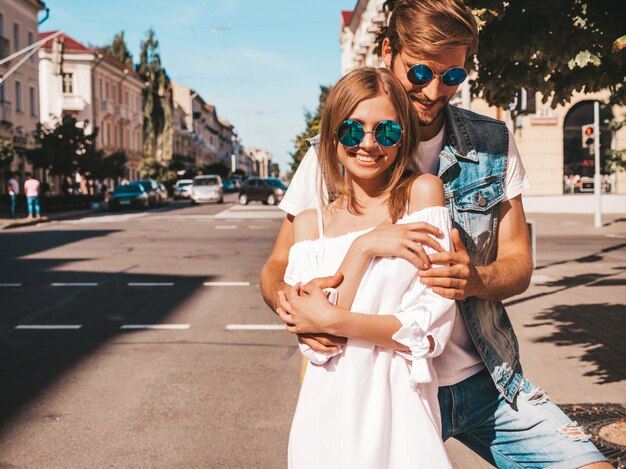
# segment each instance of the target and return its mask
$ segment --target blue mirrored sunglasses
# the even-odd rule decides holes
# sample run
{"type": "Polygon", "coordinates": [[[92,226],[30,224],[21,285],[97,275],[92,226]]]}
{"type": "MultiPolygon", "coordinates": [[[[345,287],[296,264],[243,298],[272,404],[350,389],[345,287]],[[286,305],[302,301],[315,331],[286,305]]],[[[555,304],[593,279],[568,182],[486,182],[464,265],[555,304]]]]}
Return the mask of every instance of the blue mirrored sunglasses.
{"type": "Polygon", "coordinates": [[[403,130],[397,122],[390,120],[384,120],[378,123],[372,131],[365,131],[361,123],[357,121],[348,119],[342,122],[337,129],[337,136],[340,143],[346,147],[351,148],[358,146],[365,139],[365,134],[372,132],[376,142],[384,147],[391,147],[397,145],[401,139],[403,130]]]}
{"type": "Polygon", "coordinates": [[[407,78],[411,83],[419,86],[423,86],[427,84],[436,77],[440,79],[443,85],[451,87],[453,86],[457,86],[463,83],[467,77],[467,71],[461,67],[452,67],[440,75],[435,74],[431,68],[423,64],[417,64],[410,67],[407,73],[407,78]]]}

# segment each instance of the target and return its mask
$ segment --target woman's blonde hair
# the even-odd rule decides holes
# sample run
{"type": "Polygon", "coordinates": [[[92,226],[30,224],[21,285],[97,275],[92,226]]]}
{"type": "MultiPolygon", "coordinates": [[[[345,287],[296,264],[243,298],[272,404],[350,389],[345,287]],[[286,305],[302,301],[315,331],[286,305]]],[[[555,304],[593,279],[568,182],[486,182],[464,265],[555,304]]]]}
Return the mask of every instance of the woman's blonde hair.
{"type": "MultiPolygon", "coordinates": [[[[360,102],[383,95],[388,97],[396,110],[398,122],[403,130],[396,159],[389,169],[389,181],[383,192],[388,194],[388,210],[393,223],[402,216],[407,203],[412,180],[409,164],[416,151],[418,142],[418,118],[406,92],[400,82],[389,70],[381,68],[360,68],[349,73],[339,80],[328,95],[321,120],[320,141],[318,152],[318,159],[323,175],[322,182],[327,190],[328,202],[344,199],[350,212],[361,213],[361,208],[355,198],[349,174],[344,174],[344,169],[338,159],[337,150],[339,144],[336,131],[340,124],[349,117],[360,102]]],[[[319,194],[324,194],[323,187],[319,194]]]]}

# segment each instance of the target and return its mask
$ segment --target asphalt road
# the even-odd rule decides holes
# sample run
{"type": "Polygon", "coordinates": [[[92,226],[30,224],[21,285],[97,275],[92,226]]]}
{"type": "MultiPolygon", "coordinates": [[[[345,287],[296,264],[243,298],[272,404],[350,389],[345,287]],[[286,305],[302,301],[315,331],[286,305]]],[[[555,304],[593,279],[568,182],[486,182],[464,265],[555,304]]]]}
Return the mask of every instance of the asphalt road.
{"type": "MultiPolygon", "coordinates": [[[[293,338],[277,327],[279,323],[260,298],[258,274],[271,249],[283,216],[277,208],[254,204],[243,207],[234,204],[234,195],[227,195],[227,204],[192,206],[182,201],[156,211],[103,214],[0,232],[0,468],[81,468],[90,467],[155,468],[189,467],[198,468],[285,468],[288,432],[299,389],[300,360],[293,338]]],[[[626,240],[623,218],[613,217],[600,235],[591,229],[586,218],[545,216],[538,220],[538,267],[535,281],[527,293],[509,302],[523,344],[530,352],[553,344],[537,345],[535,335],[552,335],[531,323],[537,314],[588,283],[604,281],[606,294],[614,297],[623,276],[626,240]]],[[[550,384],[559,402],[589,402],[587,394],[601,395],[593,376],[576,387],[550,384]]],[[[540,368],[554,348],[532,354],[526,352],[529,374],[547,382],[551,373],[540,368]]],[[[621,402],[623,376],[613,372],[611,384],[603,384],[601,402],[621,402]]],[[[450,446],[457,467],[487,467],[457,445],[450,446]]],[[[570,349],[563,349],[558,371],[567,371],[570,349]]]]}
{"type": "Polygon", "coordinates": [[[152,212],[108,214],[1,232],[0,243],[0,467],[57,468],[118,467],[278,468],[284,466],[289,426],[298,391],[300,365],[292,337],[280,330],[228,330],[229,325],[278,324],[275,317],[262,301],[257,284],[259,272],[271,248],[281,220],[277,208],[254,203],[226,218],[213,218],[220,211],[244,208],[227,203],[235,197],[229,194],[226,205],[191,206],[180,202],[152,212]]]}

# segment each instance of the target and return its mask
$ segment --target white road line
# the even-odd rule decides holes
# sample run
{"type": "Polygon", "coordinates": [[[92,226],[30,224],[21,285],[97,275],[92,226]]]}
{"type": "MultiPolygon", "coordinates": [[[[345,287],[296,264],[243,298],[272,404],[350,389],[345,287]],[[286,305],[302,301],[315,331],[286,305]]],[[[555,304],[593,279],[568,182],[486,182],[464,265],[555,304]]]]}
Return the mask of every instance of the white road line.
{"type": "Polygon", "coordinates": [[[248,286],[251,284],[248,282],[204,282],[203,285],[206,286],[248,286]]]}
{"type": "Polygon", "coordinates": [[[22,330],[76,330],[80,329],[83,325],[19,325],[14,327],[15,329],[22,330]]]}
{"type": "Polygon", "coordinates": [[[621,239],[626,238],[626,235],[614,234],[608,234],[604,236],[610,238],[616,238],[621,239]]]}
{"type": "Polygon", "coordinates": [[[53,287],[94,287],[98,286],[98,282],[77,282],[73,283],[51,283],[52,288],[53,287]]]}
{"type": "Polygon", "coordinates": [[[541,283],[545,283],[549,282],[554,281],[554,278],[547,275],[543,275],[537,274],[531,276],[531,282],[534,284],[541,283]]]}
{"type": "Polygon", "coordinates": [[[229,324],[224,328],[227,330],[285,330],[286,326],[283,324],[229,324]]]}
{"type": "Polygon", "coordinates": [[[18,287],[21,287],[22,285],[22,283],[0,283],[0,288],[18,287]]]}
{"type": "Polygon", "coordinates": [[[250,224],[249,229],[266,229],[269,227],[265,226],[259,226],[251,225],[250,224]]]}
{"type": "Polygon", "coordinates": [[[134,287],[157,287],[174,286],[174,282],[128,282],[127,286],[134,287]]]}
{"type": "Polygon", "coordinates": [[[190,328],[190,324],[129,324],[125,325],[121,325],[120,329],[125,330],[138,330],[142,329],[161,330],[185,330],[190,328]]]}
{"type": "Polygon", "coordinates": [[[215,229],[236,229],[237,227],[237,225],[217,225],[216,224],[215,229]]]}

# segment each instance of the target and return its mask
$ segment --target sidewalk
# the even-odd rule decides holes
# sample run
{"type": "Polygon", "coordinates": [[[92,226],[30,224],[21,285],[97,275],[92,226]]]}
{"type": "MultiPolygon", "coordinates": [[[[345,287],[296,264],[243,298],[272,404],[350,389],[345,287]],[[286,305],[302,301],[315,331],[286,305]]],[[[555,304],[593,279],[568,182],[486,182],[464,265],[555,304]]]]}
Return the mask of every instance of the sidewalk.
{"type": "Polygon", "coordinates": [[[40,220],[30,219],[24,216],[19,216],[18,218],[0,217],[0,230],[30,226],[57,220],[61,220],[85,216],[99,212],[102,210],[90,209],[86,209],[82,210],[78,210],[62,212],[55,212],[41,216],[40,220]]]}
{"type": "MultiPolygon", "coordinates": [[[[626,467],[626,442],[623,437],[626,399],[626,342],[624,338],[626,318],[626,215],[604,215],[602,228],[594,229],[593,214],[562,214],[528,213],[528,218],[534,220],[537,237],[537,264],[530,287],[525,293],[504,302],[518,338],[525,377],[548,392],[552,401],[559,405],[591,434],[594,442],[611,460],[616,467],[626,467]],[[612,443],[600,437],[599,432],[611,426],[621,426],[622,436],[618,443],[612,443]]],[[[485,469],[491,467],[456,441],[448,441],[446,445],[456,467],[460,469],[485,469]]]]}

